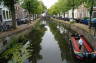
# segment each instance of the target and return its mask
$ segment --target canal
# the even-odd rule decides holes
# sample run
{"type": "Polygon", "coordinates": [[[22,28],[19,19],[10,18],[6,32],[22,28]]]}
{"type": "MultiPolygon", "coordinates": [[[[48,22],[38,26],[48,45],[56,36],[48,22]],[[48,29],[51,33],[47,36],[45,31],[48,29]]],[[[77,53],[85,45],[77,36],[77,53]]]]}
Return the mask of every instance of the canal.
{"type": "Polygon", "coordinates": [[[21,34],[17,36],[11,37],[10,40],[11,38],[10,42],[12,42],[8,48],[2,53],[0,55],[0,63],[94,63],[88,60],[86,61],[81,61],[74,58],[70,49],[71,49],[69,45],[68,44],[70,37],[71,33],[75,33],[75,32],[69,29],[68,29],[61,23],[54,22],[50,20],[49,21],[45,20],[42,20],[38,22],[34,27],[25,33],[21,34]]]}

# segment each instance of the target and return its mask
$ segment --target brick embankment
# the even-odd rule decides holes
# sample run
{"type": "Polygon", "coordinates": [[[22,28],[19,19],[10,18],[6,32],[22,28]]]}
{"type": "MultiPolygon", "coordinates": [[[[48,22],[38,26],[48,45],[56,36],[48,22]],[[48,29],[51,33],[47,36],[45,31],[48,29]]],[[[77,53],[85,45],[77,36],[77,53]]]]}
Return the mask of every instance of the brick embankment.
{"type": "Polygon", "coordinates": [[[62,23],[66,26],[67,26],[67,29],[69,26],[70,29],[76,32],[85,36],[86,38],[90,43],[90,44],[96,48],[96,37],[94,37],[94,31],[95,33],[94,29],[92,29],[90,30],[88,26],[83,24],[77,23],[72,23],[65,21],[52,18],[52,20],[62,23]]]}
{"type": "MultiPolygon", "coordinates": [[[[30,23],[32,24],[24,24],[16,27],[18,28],[15,30],[8,31],[4,32],[0,32],[0,39],[5,37],[10,36],[14,34],[18,33],[30,28],[36,24],[37,20],[32,22],[30,23]]],[[[38,18],[38,20],[39,20],[39,19],[38,18]]]]}

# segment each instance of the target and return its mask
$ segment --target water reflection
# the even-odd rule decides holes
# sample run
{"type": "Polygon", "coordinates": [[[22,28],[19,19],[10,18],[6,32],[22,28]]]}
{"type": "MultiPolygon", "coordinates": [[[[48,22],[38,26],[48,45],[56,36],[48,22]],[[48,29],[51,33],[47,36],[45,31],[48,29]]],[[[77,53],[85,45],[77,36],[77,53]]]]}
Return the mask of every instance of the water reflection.
{"type": "Polygon", "coordinates": [[[41,21],[36,24],[30,31],[27,32],[29,33],[26,33],[17,37],[13,37],[11,41],[8,37],[7,40],[8,40],[13,43],[8,47],[6,51],[3,52],[0,56],[0,63],[94,63],[92,62],[86,61],[82,61],[76,60],[73,56],[73,54],[70,49],[69,42],[70,37],[71,33],[75,33],[75,32],[69,29],[68,29],[61,23],[49,21],[44,20],[46,21],[41,20],[41,21]]]}
{"type": "Polygon", "coordinates": [[[58,44],[60,48],[61,53],[62,63],[72,63],[71,59],[70,61],[71,57],[70,52],[68,48],[66,40],[69,39],[68,38],[68,34],[66,35],[67,37],[67,39],[65,39],[65,37],[63,36],[66,36],[61,33],[61,29],[60,28],[63,28],[62,32],[63,31],[64,33],[64,27],[62,27],[59,25],[59,30],[58,27],[55,26],[58,26],[58,24],[53,23],[49,23],[49,25],[53,34],[54,34],[55,38],[58,42],[58,44]],[[54,24],[54,25],[53,26],[53,24],[54,24]]]}
{"type": "Polygon", "coordinates": [[[60,50],[58,44],[57,46],[57,42],[54,37],[54,36],[50,30],[49,26],[47,25],[44,27],[47,29],[42,39],[42,44],[41,42],[42,50],[41,49],[40,53],[43,57],[43,59],[39,60],[38,63],[60,63],[61,61],[60,50]]]}
{"type": "Polygon", "coordinates": [[[24,35],[21,35],[17,37],[15,37],[11,40],[9,41],[12,42],[6,51],[3,52],[0,56],[0,63],[37,63],[38,58],[39,59],[42,59],[42,57],[39,53],[39,52],[41,48],[40,43],[42,39],[42,37],[44,33],[44,31],[47,29],[45,29],[43,24],[41,24],[38,22],[36,26],[35,25],[29,33],[25,33],[24,35]],[[37,39],[38,37],[38,41],[37,39]]]}
{"type": "Polygon", "coordinates": [[[70,51],[70,46],[68,42],[69,42],[70,36],[72,33],[76,33],[75,32],[66,28],[65,27],[62,23],[49,22],[49,25],[51,30],[55,37],[55,38],[57,41],[60,48],[61,55],[62,61],[62,63],[95,63],[94,59],[92,62],[89,58],[89,60],[82,61],[78,60],[75,58],[74,57],[74,56],[71,50],[70,51]],[[62,33],[61,34],[61,32],[62,32],[62,33]]]}

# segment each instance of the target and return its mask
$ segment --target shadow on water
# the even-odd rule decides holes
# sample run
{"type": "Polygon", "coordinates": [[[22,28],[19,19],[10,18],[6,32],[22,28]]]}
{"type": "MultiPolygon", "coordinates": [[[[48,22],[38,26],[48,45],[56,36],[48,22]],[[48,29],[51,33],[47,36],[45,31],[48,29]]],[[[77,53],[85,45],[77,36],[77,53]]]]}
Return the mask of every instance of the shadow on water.
{"type": "Polygon", "coordinates": [[[77,33],[76,32],[69,29],[64,26],[64,24],[58,22],[54,22],[50,21],[52,22],[49,21],[49,25],[51,30],[55,37],[55,38],[57,41],[60,48],[62,61],[64,61],[61,63],[96,63],[94,60],[90,60],[89,58],[89,60],[81,61],[75,58],[72,52],[69,44],[69,41],[71,34],[77,33]]]}
{"type": "Polygon", "coordinates": [[[6,51],[3,52],[0,56],[0,63],[37,63],[37,60],[42,59],[42,57],[39,53],[39,52],[41,48],[40,43],[42,39],[42,37],[44,33],[44,31],[47,29],[45,29],[43,24],[40,24],[39,22],[29,31],[27,32],[29,33],[21,34],[21,35],[16,37],[16,36],[12,38],[11,42],[12,42],[9,47],[8,47],[6,51]]]}
{"type": "MultiPolygon", "coordinates": [[[[49,25],[53,34],[54,34],[55,38],[58,42],[59,48],[60,46],[61,53],[61,57],[63,62],[66,63],[72,63],[74,62],[70,61],[71,57],[70,56],[72,55],[68,54],[69,52],[69,50],[67,44],[68,38],[66,38],[64,37],[65,35],[61,34],[62,32],[63,34],[63,31],[67,32],[65,30],[67,29],[63,30],[63,28],[61,31],[61,26],[55,23],[50,22],[49,25]]],[[[67,36],[68,37],[68,35],[66,35],[67,36]]]]}

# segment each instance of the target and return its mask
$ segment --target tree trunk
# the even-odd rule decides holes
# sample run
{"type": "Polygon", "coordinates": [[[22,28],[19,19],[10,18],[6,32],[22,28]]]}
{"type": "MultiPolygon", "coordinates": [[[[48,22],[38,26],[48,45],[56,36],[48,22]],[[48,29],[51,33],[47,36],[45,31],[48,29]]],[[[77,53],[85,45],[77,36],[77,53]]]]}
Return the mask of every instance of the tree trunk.
{"type": "Polygon", "coordinates": [[[37,18],[37,13],[36,15],[36,20],[37,18]]]}
{"type": "Polygon", "coordinates": [[[64,19],[65,17],[65,11],[64,13],[64,19]]]}
{"type": "Polygon", "coordinates": [[[73,6],[72,13],[72,18],[74,21],[74,8],[73,6]]]}
{"type": "Polygon", "coordinates": [[[14,7],[15,2],[13,1],[12,9],[11,9],[12,21],[12,28],[15,29],[16,29],[16,16],[15,13],[16,15],[15,10],[15,5],[14,7]]]}
{"type": "Polygon", "coordinates": [[[29,14],[29,23],[31,23],[31,14],[29,14]]]}
{"type": "Polygon", "coordinates": [[[74,21],[74,0],[73,0],[73,4],[72,7],[73,5],[72,12],[72,18],[74,21]]]}
{"type": "Polygon", "coordinates": [[[36,18],[36,14],[34,14],[34,21],[36,18]]]}
{"type": "Polygon", "coordinates": [[[32,14],[33,22],[34,20],[34,14],[32,14]]]}
{"type": "Polygon", "coordinates": [[[31,12],[29,10],[28,13],[29,11],[28,16],[28,23],[31,23],[31,12]]]}
{"type": "Polygon", "coordinates": [[[91,29],[91,25],[92,15],[92,10],[90,10],[90,19],[88,25],[89,23],[89,29],[91,29]]]}
{"type": "Polygon", "coordinates": [[[60,18],[60,14],[59,12],[59,16],[60,18]]]}
{"type": "Polygon", "coordinates": [[[89,25],[89,29],[91,29],[91,25],[92,15],[93,12],[94,0],[92,0],[91,4],[92,2],[91,6],[90,11],[90,18],[89,25]]]}
{"type": "Polygon", "coordinates": [[[37,18],[36,13],[35,15],[35,21],[37,18]]]}
{"type": "Polygon", "coordinates": [[[37,14],[37,18],[39,18],[39,14],[37,14]]]}

